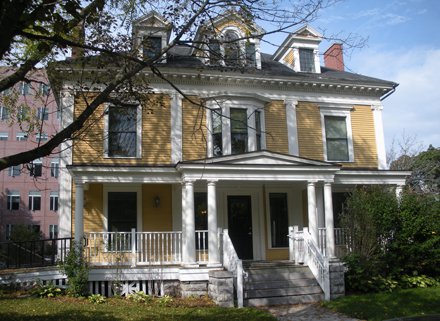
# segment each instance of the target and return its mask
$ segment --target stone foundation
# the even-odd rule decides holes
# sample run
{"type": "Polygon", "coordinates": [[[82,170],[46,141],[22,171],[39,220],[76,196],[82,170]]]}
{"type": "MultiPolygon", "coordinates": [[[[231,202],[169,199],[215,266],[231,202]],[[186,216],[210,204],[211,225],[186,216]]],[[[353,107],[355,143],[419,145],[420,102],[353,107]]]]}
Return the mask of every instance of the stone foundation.
{"type": "Polygon", "coordinates": [[[234,305],[233,277],[233,273],[226,271],[210,271],[209,276],[208,295],[213,299],[216,304],[222,307],[233,307],[234,305]]]}
{"type": "Polygon", "coordinates": [[[329,262],[330,291],[330,300],[332,300],[345,296],[345,279],[344,281],[345,268],[344,264],[339,260],[333,260],[329,262]]]}
{"type": "Polygon", "coordinates": [[[198,296],[202,296],[207,295],[208,289],[208,285],[207,281],[181,281],[180,284],[181,292],[181,296],[183,297],[198,296]]]}

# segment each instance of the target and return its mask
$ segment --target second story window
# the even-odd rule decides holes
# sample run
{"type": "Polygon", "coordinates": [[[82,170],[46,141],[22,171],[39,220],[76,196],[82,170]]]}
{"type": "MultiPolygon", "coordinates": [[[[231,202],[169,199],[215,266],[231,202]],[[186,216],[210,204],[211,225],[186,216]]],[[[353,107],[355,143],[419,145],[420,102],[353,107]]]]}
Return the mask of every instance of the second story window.
{"type": "Polygon", "coordinates": [[[20,89],[21,94],[25,96],[29,94],[30,87],[29,83],[25,82],[21,82],[20,89]]]}
{"type": "Polygon", "coordinates": [[[58,237],[58,225],[51,225],[53,224],[49,225],[49,238],[52,239],[57,239],[58,237]]]}
{"type": "Polygon", "coordinates": [[[58,192],[51,192],[50,195],[50,211],[57,211],[58,209],[58,198],[59,200],[58,192]]]}
{"type": "Polygon", "coordinates": [[[38,114],[37,116],[39,120],[48,120],[48,111],[46,107],[42,107],[38,108],[38,114]]]}
{"type": "Polygon", "coordinates": [[[339,116],[325,116],[325,132],[326,138],[327,156],[327,160],[332,161],[349,161],[348,140],[346,122],[346,118],[339,116]]]}
{"type": "Polygon", "coordinates": [[[51,163],[51,177],[53,177],[57,178],[59,175],[59,161],[58,159],[56,160],[52,160],[51,163]]]}
{"type": "Polygon", "coordinates": [[[213,156],[221,156],[223,147],[222,146],[222,116],[221,109],[215,109],[211,111],[212,123],[212,128],[213,150],[213,156]]]}
{"type": "Polygon", "coordinates": [[[37,135],[36,133],[36,138],[37,142],[43,142],[48,140],[48,135],[45,133],[38,133],[37,135]]]}
{"type": "Polygon", "coordinates": [[[30,192],[29,193],[29,204],[28,209],[32,211],[37,211],[41,210],[41,192],[37,191],[32,191],[30,192]]]}
{"type": "Polygon", "coordinates": [[[40,83],[40,95],[44,96],[48,96],[49,94],[49,90],[50,88],[48,84],[40,83]]]}
{"type": "Polygon", "coordinates": [[[0,132],[0,141],[7,141],[8,139],[8,133],[6,132],[0,132]]]}
{"type": "Polygon", "coordinates": [[[305,49],[301,48],[299,49],[300,63],[300,70],[304,72],[315,72],[314,52],[313,49],[305,49]]]}
{"type": "Polygon", "coordinates": [[[7,107],[3,106],[1,106],[0,109],[0,118],[1,120],[5,120],[9,119],[9,109],[7,107]]]}
{"type": "Polygon", "coordinates": [[[37,177],[43,176],[42,175],[42,162],[39,158],[38,160],[34,160],[30,165],[30,176],[37,177]]]}
{"type": "Polygon", "coordinates": [[[22,133],[17,133],[16,136],[16,141],[27,141],[28,134],[26,133],[20,132],[22,133]]]}
{"type": "Polygon", "coordinates": [[[238,154],[243,153],[248,151],[248,130],[247,113],[247,109],[231,108],[230,111],[230,120],[231,124],[230,128],[231,132],[231,154],[238,154]]]}
{"type": "Polygon", "coordinates": [[[140,111],[137,105],[112,106],[108,108],[108,123],[107,156],[110,157],[139,157],[140,146],[137,145],[140,143],[140,111]]]}
{"type": "Polygon", "coordinates": [[[21,166],[19,165],[15,165],[17,166],[13,166],[9,167],[9,176],[16,177],[16,176],[20,176],[21,172],[21,166]]]}
{"type": "Polygon", "coordinates": [[[144,59],[150,59],[156,57],[161,53],[162,47],[162,39],[161,37],[157,37],[149,36],[151,37],[146,37],[144,38],[142,43],[143,55],[144,59]]]}
{"type": "Polygon", "coordinates": [[[9,191],[7,197],[7,209],[12,211],[13,210],[19,210],[20,204],[20,193],[17,191],[9,191]]]}

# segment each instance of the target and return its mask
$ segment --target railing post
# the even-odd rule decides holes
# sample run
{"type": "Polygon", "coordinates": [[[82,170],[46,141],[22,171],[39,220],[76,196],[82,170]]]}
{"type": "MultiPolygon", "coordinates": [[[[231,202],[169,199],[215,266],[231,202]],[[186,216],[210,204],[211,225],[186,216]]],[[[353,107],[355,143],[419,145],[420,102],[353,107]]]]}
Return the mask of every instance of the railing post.
{"type": "Polygon", "coordinates": [[[324,285],[324,290],[323,288],[324,294],[324,298],[326,301],[330,301],[331,296],[330,293],[330,277],[329,260],[328,258],[324,258],[324,281],[323,279],[324,285]]]}
{"type": "Polygon", "coordinates": [[[288,229],[289,248],[289,260],[291,261],[295,260],[295,242],[294,238],[295,236],[295,227],[297,232],[298,228],[298,226],[289,226],[288,229]]]}
{"type": "Polygon", "coordinates": [[[242,260],[239,260],[237,263],[237,267],[236,271],[237,275],[237,304],[239,308],[242,308],[243,306],[243,269],[242,260]]]}
{"type": "Polygon", "coordinates": [[[133,228],[131,230],[131,243],[132,261],[132,267],[135,267],[136,265],[137,260],[136,253],[136,230],[137,229],[133,228]]]}

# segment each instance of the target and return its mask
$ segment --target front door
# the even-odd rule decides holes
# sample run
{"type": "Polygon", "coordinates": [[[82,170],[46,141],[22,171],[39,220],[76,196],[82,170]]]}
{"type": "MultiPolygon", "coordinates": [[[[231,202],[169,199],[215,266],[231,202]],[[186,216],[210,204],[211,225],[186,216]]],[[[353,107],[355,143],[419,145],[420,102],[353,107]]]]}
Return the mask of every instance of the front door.
{"type": "Polygon", "coordinates": [[[137,228],[137,192],[108,192],[108,232],[130,232],[132,228],[137,228]]]}
{"type": "Polygon", "coordinates": [[[231,196],[231,195],[227,197],[228,205],[228,225],[229,235],[236,251],[240,259],[253,259],[253,248],[252,225],[252,220],[251,195],[237,195],[231,196]]]}

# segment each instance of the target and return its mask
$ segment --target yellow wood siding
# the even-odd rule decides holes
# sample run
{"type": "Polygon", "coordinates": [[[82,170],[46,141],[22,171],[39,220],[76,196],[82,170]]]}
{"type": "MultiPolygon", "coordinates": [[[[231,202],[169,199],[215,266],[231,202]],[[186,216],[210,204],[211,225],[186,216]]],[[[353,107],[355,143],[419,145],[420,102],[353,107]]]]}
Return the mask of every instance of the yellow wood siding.
{"type": "Polygon", "coordinates": [[[269,260],[288,260],[289,256],[289,254],[288,249],[266,249],[266,259],[269,260]]]}
{"type": "MultiPolygon", "coordinates": [[[[182,135],[183,145],[182,149],[183,155],[183,160],[192,160],[206,158],[206,138],[207,136],[205,110],[204,108],[185,99],[182,103],[182,135]]],[[[197,97],[190,97],[191,100],[197,103],[199,101],[197,97]]]]}
{"type": "MultiPolygon", "coordinates": [[[[106,158],[104,154],[104,116],[105,106],[101,104],[86,123],[83,131],[74,143],[73,152],[73,164],[88,164],[92,163],[103,164],[125,165],[158,164],[169,164],[171,161],[171,121],[170,100],[169,96],[158,94],[148,94],[142,104],[142,127],[141,158],[106,158]]],[[[86,98],[76,97],[75,102],[75,118],[87,107],[86,98]]],[[[90,94],[87,99],[91,100],[94,96],[90,94]]]]}
{"type": "Polygon", "coordinates": [[[104,230],[104,225],[103,202],[103,184],[88,184],[88,190],[84,190],[84,232],[98,232],[104,230]]]}
{"type": "Polygon", "coordinates": [[[352,133],[353,139],[354,159],[354,163],[343,163],[343,167],[360,167],[377,168],[378,166],[377,150],[375,133],[373,113],[370,106],[355,106],[351,112],[352,133]]]}
{"type": "Polygon", "coordinates": [[[285,105],[283,101],[272,101],[266,105],[265,110],[265,119],[266,141],[266,149],[275,152],[283,153],[288,154],[288,138],[287,129],[286,110],[285,105]]]}
{"type": "Polygon", "coordinates": [[[172,231],[172,186],[163,184],[144,184],[142,187],[142,219],[143,231],[172,231]],[[156,208],[154,201],[155,197],[160,197],[160,205],[156,208]]]}
{"type": "Polygon", "coordinates": [[[291,66],[293,66],[294,62],[294,53],[292,48],[283,59],[284,62],[291,66]]]}
{"type": "Polygon", "coordinates": [[[320,110],[316,103],[300,102],[296,109],[298,137],[299,152],[299,156],[302,157],[318,160],[323,160],[323,147],[322,134],[320,110]]]}

